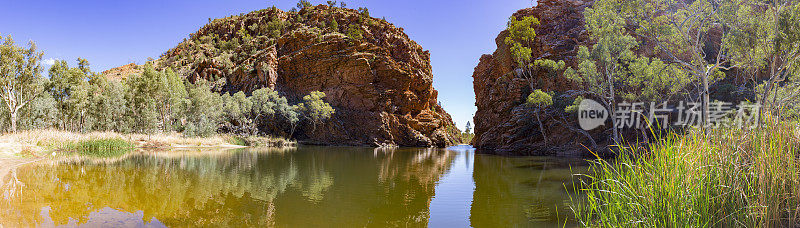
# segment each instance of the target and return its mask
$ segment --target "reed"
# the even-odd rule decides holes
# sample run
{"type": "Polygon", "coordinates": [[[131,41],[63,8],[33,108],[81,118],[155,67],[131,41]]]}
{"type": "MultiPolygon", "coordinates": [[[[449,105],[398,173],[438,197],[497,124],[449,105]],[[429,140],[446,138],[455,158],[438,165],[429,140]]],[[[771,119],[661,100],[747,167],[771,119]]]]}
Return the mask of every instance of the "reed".
{"type": "Polygon", "coordinates": [[[73,149],[77,152],[82,155],[97,157],[114,157],[123,155],[136,147],[133,143],[121,138],[100,138],[96,139],[89,139],[80,141],[71,146],[66,147],[73,149]]]}
{"type": "Polygon", "coordinates": [[[624,149],[620,157],[611,161],[599,159],[592,163],[589,173],[578,179],[580,183],[575,190],[582,194],[571,196],[573,210],[581,226],[589,227],[791,227],[800,225],[800,141],[796,125],[783,123],[757,129],[722,129],[705,131],[691,131],[682,135],[673,134],[645,149],[624,149]]]}

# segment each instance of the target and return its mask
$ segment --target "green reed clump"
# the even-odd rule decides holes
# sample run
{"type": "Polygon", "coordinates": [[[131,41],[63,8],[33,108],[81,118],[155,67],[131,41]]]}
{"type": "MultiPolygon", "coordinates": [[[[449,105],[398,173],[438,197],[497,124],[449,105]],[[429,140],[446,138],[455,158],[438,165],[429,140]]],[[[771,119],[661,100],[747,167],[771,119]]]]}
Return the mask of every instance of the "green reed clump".
{"type": "Polygon", "coordinates": [[[244,137],[242,137],[234,135],[230,135],[225,137],[229,144],[233,145],[244,146],[250,146],[250,142],[244,137]]]}
{"type": "Polygon", "coordinates": [[[709,132],[691,131],[685,135],[672,134],[662,141],[645,150],[625,149],[620,157],[612,161],[598,160],[593,163],[589,172],[576,190],[586,195],[572,198],[572,208],[581,225],[588,227],[782,227],[800,225],[800,140],[797,135],[797,129],[785,124],[751,130],[735,129],[710,130],[709,132]]]}
{"type": "Polygon", "coordinates": [[[124,154],[135,147],[135,145],[128,141],[121,138],[106,138],[102,139],[92,139],[82,140],[78,142],[73,144],[72,148],[80,154],[89,156],[102,157],[110,157],[119,156],[124,154]]]}

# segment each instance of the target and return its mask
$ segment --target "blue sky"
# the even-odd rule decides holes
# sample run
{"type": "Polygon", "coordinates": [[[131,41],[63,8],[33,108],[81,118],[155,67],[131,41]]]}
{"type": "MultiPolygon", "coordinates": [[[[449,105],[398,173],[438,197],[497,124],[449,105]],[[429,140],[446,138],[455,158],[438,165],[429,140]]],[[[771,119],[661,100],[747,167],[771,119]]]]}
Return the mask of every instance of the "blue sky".
{"type": "MultiPolygon", "coordinates": [[[[101,71],[132,62],[143,63],[149,57],[156,58],[208,22],[208,18],[218,18],[265,8],[273,5],[285,10],[291,9],[298,2],[293,0],[263,0],[259,1],[243,0],[144,0],[140,1],[88,0],[69,1],[43,0],[11,0],[4,3],[0,11],[0,34],[13,36],[19,45],[33,39],[45,54],[45,59],[64,59],[74,66],[77,57],[89,59],[93,71],[101,71]]],[[[496,47],[494,41],[496,36],[504,27],[509,16],[518,9],[529,7],[535,4],[528,0],[412,0],[408,1],[386,0],[351,0],[346,2],[349,8],[367,7],[373,17],[384,17],[396,26],[403,27],[408,35],[431,53],[435,87],[439,92],[439,98],[445,109],[452,115],[457,126],[462,129],[467,121],[471,121],[475,110],[471,75],[481,55],[493,52],[496,47]]],[[[310,1],[316,5],[326,1],[310,1]]]]}

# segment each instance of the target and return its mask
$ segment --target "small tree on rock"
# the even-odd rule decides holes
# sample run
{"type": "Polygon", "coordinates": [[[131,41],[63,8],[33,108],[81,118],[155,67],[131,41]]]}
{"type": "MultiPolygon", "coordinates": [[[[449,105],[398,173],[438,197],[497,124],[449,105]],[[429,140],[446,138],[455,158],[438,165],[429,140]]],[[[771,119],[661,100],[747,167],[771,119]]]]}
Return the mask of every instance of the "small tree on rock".
{"type": "Polygon", "coordinates": [[[526,104],[535,108],[535,114],[541,132],[542,132],[545,144],[548,142],[547,137],[540,116],[541,111],[547,107],[553,104],[552,94],[544,92],[540,89],[536,89],[528,96],[526,100],[526,104]]]}

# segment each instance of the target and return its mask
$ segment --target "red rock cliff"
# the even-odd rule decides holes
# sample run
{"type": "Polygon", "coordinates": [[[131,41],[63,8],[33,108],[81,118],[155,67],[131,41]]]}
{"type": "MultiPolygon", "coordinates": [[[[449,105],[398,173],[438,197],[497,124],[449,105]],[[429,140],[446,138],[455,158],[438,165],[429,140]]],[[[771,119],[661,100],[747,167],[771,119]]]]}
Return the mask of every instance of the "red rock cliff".
{"type": "Polygon", "coordinates": [[[297,12],[286,12],[272,8],[211,21],[188,39],[164,54],[158,61],[161,67],[172,67],[191,80],[202,78],[212,81],[226,80],[225,91],[252,91],[259,88],[267,87],[277,90],[291,101],[297,101],[312,91],[326,92],[325,100],[337,110],[333,119],[313,129],[300,129],[299,139],[306,142],[333,145],[397,145],[401,146],[442,147],[458,142],[451,117],[437,103],[437,91],[432,87],[433,78],[429,53],[405,34],[403,30],[383,20],[370,17],[366,12],[320,5],[302,9],[297,12]]]}
{"type": "MultiPolygon", "coordinates": [[[[473,74],[473,81],[476,98],[477,111],[474,118],[475,128],[475,137],[471,143],[481,152],[490,153],[522,155],[555,155],[574,154],[582,150],[581,144],[588,145],[594,144],[583,133],[597,135],[596,132],[581,132],[577,127],[575,118],[568,115],[558,108],[548,108],[542,118],[549,141],[545,144],[542,132],[540,132],[532,110],[524,105],[525,99],[531,90],[525,80],[514,77],[512,71],[517,67],[503,41],[508,33],[503,30],[496,39],[497,49],[492,55],[483,55],[473,74]]],[[[520,10],[512,16],[516,17],[533,16],[540,20],[540,25],[534,28],[537,34],[532,49],[532,59],[546,58],[554,60],[564,60],[568,66],[576,66],[575,57],[579,46],[588,44],[588,35],[584,27],[583,12],[585,8],[590,7],[593,1],[569,0],[539,0],[537,6],[520,10]]],[[[559,94],[569,90],[573,85],[567,81],[558,77],[550,77],[542,73],[537,75],[535,86],[546,91],[555,91],[554,102],[559,103],[559,94]]],[[[600,144],[607,140],[600,135],[594,137],[595,143],[600,144]]]]}

